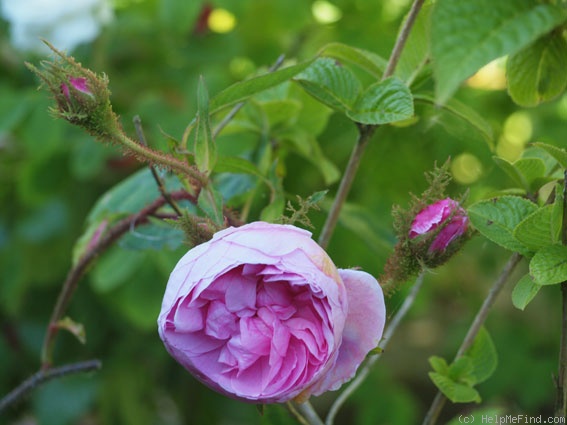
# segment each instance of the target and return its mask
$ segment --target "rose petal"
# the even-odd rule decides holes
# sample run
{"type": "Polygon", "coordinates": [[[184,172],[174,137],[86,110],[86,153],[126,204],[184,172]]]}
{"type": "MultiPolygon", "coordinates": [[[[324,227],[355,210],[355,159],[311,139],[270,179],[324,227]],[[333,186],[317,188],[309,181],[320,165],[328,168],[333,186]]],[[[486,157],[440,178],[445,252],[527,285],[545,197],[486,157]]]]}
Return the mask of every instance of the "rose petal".
{"type": "Polygon", "coordinates": [[[335,365],[310,390],[312,394],[317,395],[330,390],[335,390],[355,375],[357,369],[370,350],[376,348],[382,336],[386,317],[385,304],[382,289],[374,277],[363,271],[339,269],[339,273],[346,287],[349,307],[341,343],[335,365]]]}

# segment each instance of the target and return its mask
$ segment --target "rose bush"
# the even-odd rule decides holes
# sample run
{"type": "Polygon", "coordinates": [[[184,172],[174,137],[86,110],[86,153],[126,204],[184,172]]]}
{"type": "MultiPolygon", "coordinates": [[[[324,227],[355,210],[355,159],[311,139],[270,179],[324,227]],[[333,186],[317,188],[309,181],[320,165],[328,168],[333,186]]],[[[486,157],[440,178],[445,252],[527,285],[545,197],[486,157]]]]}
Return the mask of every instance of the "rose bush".
{"type": "Polygon", "coordinates": [[[469,220],[465,210],[459,206],[459,203],[449,198],[447,198],[429,205],[418,213],[412,223],[409,235],[410,239],[425,235],[432,235],[433,239],[429,245],[429,252],[435,252],[444,251],[453,241],[466,232],[469,220]]]}
{"type": "Polygon", "coordinates": [[[385,306],[381,287],[373,277],[362,271],[337,269],[324,250],[312,240],[309,232],[293,226],[256,222],[236,228],[229,228],[216,233],[211,240],[192,249],[180,260],[169,278],[158,320],[159,334],[171,355],[204,384],[228,396],[256,403],[284,402],[292,399],[305,400],[310,396],[337,389],[355,374],[356,370],[369,351],[378,345],[385,324],[385,306]]]}

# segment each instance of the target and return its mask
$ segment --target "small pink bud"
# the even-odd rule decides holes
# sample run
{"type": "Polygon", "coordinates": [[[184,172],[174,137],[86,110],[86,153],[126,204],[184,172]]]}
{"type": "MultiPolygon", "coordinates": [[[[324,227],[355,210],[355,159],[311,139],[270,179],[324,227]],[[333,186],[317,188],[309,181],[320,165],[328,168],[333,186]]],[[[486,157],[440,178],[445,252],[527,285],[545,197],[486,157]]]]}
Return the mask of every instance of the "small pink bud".
{"type": "Polygon", "coordinates": [[[77,90],[83,93],[90,95],[92,95],[92,93],[88,87],[87,83],[87,79],[82,77],[72,77],[69,79],[72,86],[77,90]]]}
{"type": "Polygon", "coordinates": [[[411,240],[421,235],[432,234],[442,225],[429,247],[429,252],[436,252],[445,251],[450,244],[457,238],[466,232],[469,220],[464,209],[460,207],[458,203],[450,198],[446,198],[428,206],[419,212],[415,217],[411,225],[409,236],[411,240]]]}

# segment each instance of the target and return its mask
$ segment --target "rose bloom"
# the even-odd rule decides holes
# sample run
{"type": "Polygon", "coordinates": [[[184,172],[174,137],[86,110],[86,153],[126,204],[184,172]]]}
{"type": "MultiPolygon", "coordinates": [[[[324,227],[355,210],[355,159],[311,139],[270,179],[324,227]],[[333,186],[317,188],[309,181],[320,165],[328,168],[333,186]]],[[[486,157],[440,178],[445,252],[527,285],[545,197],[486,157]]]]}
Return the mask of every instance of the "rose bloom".
{"type": "Polygon", "coordinates": [[[444,251],[455,239],[464,234],[467,229],[469,219],[464,209],[460,207],[458,203],[450,198],[446,198],[428,206],[418,213],[412,223],[409,235],[411,239],[434,232],[441,226],[443,226],[429,247],[430,252],[444,251]]]}
{"type": "Polygon", "coordinates": [[[293,226],[256,222],[236,228],[229,228],[216,233],[211,240],[192,249],[180,260],[170,276],[158,321],[159,334],[170,354],[198,379],[211,388],[233,398],[256,403],[284,402],[293,399],[304,401],[310,396],[337,389],[353,376],[368,352],[379,344],[385,321],[385,306],[381,287],[373,277],[362,271],[337,269],[324,250],[312,240],[309,232],[293,226]]]}
{"type": "Polygon", "coordinates": [[[24,51],[34,51],[40,53],[50,53],[49,49],[41,42],[40,37],[48,40],[57,48],[61,50],[72,50],[79,44],[92,41],[98,36],[101,26],[109,22],[112,18],[112,9],[109,0],[0,0],[0,11],[2,15],[10,24],[10,31],[11,43],[16,49],[24,51]]]}

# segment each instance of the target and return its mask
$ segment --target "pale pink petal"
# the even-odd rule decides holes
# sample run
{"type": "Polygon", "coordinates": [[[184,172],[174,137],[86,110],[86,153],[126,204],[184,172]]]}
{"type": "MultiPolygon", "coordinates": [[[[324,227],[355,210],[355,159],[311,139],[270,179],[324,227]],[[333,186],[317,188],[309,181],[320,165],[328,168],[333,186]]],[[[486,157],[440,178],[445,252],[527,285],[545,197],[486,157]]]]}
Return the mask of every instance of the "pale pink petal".
{"type": "Polygon", "coordinates": [[[367,273],[357,270],[339,269],[339,273],[346,287],[349,307],[342,339],[335,365],[311,389],[312,394],[317,395],[330,390],[335,390],[354,376],[359,366],[369,352],[377,346],[382,336],[386,318],[386,312],[382,289],[376,279],[367,273]]]}

